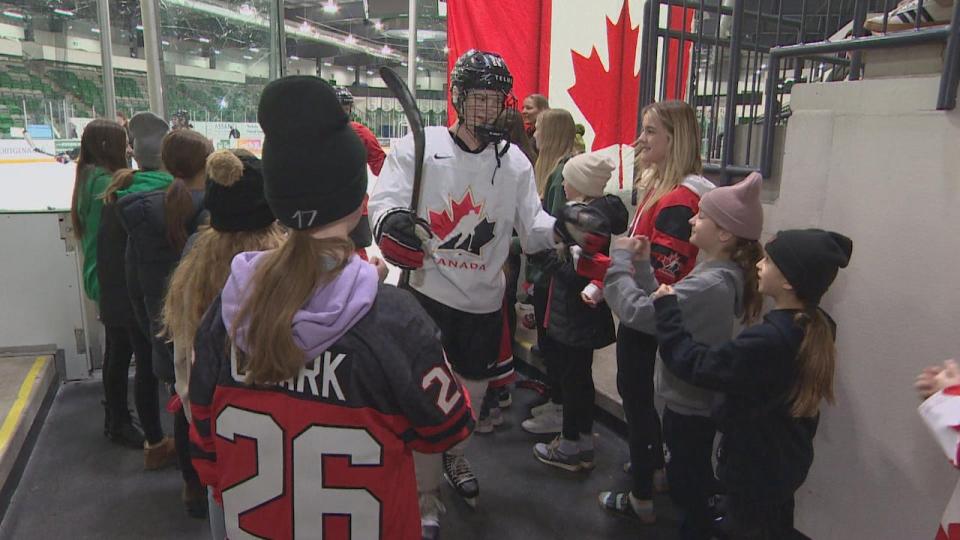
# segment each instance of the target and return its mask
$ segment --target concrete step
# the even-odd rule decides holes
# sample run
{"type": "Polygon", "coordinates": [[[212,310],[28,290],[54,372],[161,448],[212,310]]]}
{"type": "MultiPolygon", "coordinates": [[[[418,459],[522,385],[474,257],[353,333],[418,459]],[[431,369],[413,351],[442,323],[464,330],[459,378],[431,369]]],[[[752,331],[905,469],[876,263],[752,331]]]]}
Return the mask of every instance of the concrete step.
{"type": "MultiPolygon", "coordinates": [[[[616,357],[616,344],[612,345],[594,352],[593,374],[596,391],[596,405],[615,418],[625,422],[622,405],[622,400],[617,390],[616,379],[617,370],[616,357]]],[[[523,362],[540,371],[545,373],[545,367],[541,357],[531,353],[531,349],[536,341],[536,331],[529,330],[518,324],[514,345],[514,359],[523,362]]]]}
{"type": "Polygon", "coordinates": [[[9,493],[18,481],[17,463],[28,439],[28,435],[35,424],[44,422],[41,413],[43,403],[57,391],[57,379],[54,354],[0,357],[0,415],[3,419],[0,429],[0,484],[4,493],[9,493]]]}

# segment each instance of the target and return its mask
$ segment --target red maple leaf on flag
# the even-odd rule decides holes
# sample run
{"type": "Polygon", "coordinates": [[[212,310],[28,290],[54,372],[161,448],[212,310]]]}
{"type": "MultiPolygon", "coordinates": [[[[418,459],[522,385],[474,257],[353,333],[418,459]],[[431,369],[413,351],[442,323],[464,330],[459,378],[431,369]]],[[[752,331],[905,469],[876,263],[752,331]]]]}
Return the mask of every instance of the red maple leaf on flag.
{"type": "Polygon", "coordinates": [[[428,211],[430,226],[433,233],[441,240],[446,239],[449,234],[455,230],[457,226],[464,217],[471,213],[475,213],[479,216],[482,211],[482,205],[475,204],[472,197],[472,192],[468,189],[460,201],[453,201],[451,197],[452,208],[446,209],[440,212],[428,211]]]}
{"type": "Polygon", "coordinates": [[[605,69],[596,48],[592,48],[589,58],[571,50],[576,83],[567,91],[593,129],[595,135],[591,149],[596,150],[620,143],[629,144],[635,139],[640,77],[634,70],[639,36],[639,26],[634,28],[630,17],[629,0],[624,0],[618,21],[614,23],[606,17],[607,42],[609,55],[609,69],[605,69]]]}

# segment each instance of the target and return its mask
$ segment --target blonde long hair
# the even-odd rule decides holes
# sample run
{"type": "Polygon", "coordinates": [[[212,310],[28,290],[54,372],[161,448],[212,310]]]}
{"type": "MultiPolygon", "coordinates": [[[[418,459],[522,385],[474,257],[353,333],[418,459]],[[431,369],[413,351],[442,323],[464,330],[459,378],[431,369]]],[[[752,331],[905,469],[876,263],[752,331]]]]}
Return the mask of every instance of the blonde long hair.
{"type": "Polygon", "coordinates": [[[332,281],[344,268],[355,250],[353,242],[346,238],[313,238],[310,231],[293,230],[280,248],[269,252],[261,258],[253,275],[251,292],[236,317],[230,339],[235,343],[237,328],[245,328],[245,351],[237,351],[249,384],[268,384],[282,382],[296,375],[304,364],[304,354],[294,341],[291,324],[294,315],[307,301],[316,289],[332,281]]]}
{"type": "Polygon", "coordinates": [[[276,223],[255,231],[223,232],[207,227],[199,233],[193,247],[183,258],[172,275],[162,310],[162,329],[160,337],[168,338],[179,344],[188,344],[192,343],[201,318],[223,288],[230,273],[230,266],[234,256],[242,252],[277,249],[282,243],[284,236],[282,227],[276,223]]]}
{"type": "Polygon", "coordinates": [[[538,117],[540,138],[539,151],[534,168],[538,195],[543,199],[549,178],[561,160],[575,154],[576,128],[572,115],[565,109],[556,108],[544,110],[538,117]]]}
{"type": "Polygon", "coordinates": [[[639,211],[643,212],[657,203],[661,198],[681,184],[686,175],[703,173],[700,152],[700,138],[696,115],[692,107],[683,101],[672,100],[650,104],[643,109],[641,118],[645,118],[648,113],[657,117],[671,138],[663,172],[657,164],[642,164],[638,153],[635,161],[636,181],[638,188],[645,190],[644,203],[639,211]]]}

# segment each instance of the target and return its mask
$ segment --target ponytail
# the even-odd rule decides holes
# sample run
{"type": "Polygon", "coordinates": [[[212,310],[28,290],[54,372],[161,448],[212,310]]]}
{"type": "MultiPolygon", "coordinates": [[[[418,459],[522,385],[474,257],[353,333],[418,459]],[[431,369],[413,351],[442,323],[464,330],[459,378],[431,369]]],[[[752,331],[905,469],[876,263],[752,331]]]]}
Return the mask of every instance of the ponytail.
{"type": "Polygon", "coordinates": [[[193,200],[184,180],[176,177],[173,182],[168,188],[164,197],[164,215],[166,227],[166,238],[176,253],[181,253],[188,237],[187,225],[195,213],[193,200]]]}
{"type": "Polygon", "coordinates": [[[205,171],[207,156],[214,151],[209,139],[197,132],[189,129],[168,132],[164,137],[161,146],[161,159],[165,169],[174,177],[174,181],[167,189],[164,200],[164,214],[167,231],[167,239],[176,252],[181,252],[188,236],[187,226],[195,211],[191,195],[186,183],[205,171]]]}
{"type": "Polygon", "coordinates": [[[111,183],[107,187],[102,195],[102,197],[105,203],[111,203],[116,202],[117,198],[116,193],[121,190],[129,188],[133,184],[135,169],[123,168],[114,173],[111,183]]]}
{"type": "Polygon", "coordinates": [[[345,238],[314,239],[308,231],[291,231],[287,239],[279,249],[264,254],[254,273],[250,295],[243,304],[234,322],[231,340],[236,344],[238,328],[245,328],[245,352],[240,360],[246,373],[246,383],[251,384],[269,384],[282,382],[296,375],[304,365],[304,354],[294,341],[291,328],[293,316],[309,299],[316,289],[332,281],[346,265],[355,248],[353,242],[345,238]]]}
{"type": "Polygon", "coordinates": [[[796,315],[795,320],[804,330],[804,336],[797,358],[797,366],[795,382],[790,392],[791,414],[798,418],[816,416],[820,401],[824,399],[829,403],[834,403],[833,383],[836,353],[832,328],[825,315],[818,307],[814,306],[805,309],[796,315]]]}
{"type": "Polygon", "coordinates": [[[737,241],[730,259],[741,268],[744,280],[743,298],[744,312],[741,321],[745,326],[759,319],[763,306],[763,297],[758,288],[759,279],[757,265],[763,257],[763,251],[759,242],[755,240],[749,240],[737,237],[737,241]]]}

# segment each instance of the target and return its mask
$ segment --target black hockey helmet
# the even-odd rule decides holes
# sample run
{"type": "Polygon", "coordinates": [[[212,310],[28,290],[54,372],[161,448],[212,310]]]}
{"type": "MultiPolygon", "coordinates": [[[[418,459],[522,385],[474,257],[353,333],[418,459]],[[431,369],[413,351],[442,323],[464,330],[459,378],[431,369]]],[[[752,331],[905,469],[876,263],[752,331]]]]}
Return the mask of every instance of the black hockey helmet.
{"type": "Polygon", "coordinates": [[[456,88],[460,91],[475,89],[485,89],[501,91],[505,96],[511,93],[513,85],[513,78],[504,60],[499,54],[471,49],[459,57],[455,64],[451,73],[451,88],[456,88]]]}
{"type": "Polygon", "coordinates": [[[458,115],[462,118],[468,94],[472,90],[491,90],[499,92],[502,96],[497,118],[485,124],[467,126],[482,142],[495,144],[505,139],[507,134],[499,120],[505,109],[515,107],[515,99],[512,95],[513,78],[503,58],[496,53],[471,49],[459,57],[455,63],[450,76],[450,86],[454,94],[453,105],[458,115]]]}
{"type": "Polygon", "coordinates": [[[354,102],[354,98],[352,94],[344,87],[340,86],[336,86],[334,89],[337,97],[341,105],[352,105],[354,102]]]}

